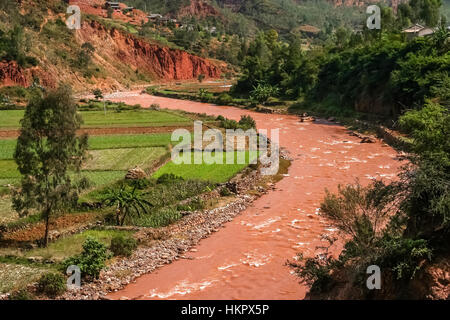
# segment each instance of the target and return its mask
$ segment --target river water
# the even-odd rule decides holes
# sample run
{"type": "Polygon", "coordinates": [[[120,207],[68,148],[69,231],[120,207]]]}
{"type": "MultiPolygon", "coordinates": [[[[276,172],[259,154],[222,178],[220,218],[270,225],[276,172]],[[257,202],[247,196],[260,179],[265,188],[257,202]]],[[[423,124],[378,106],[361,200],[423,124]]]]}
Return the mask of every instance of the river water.
{"type": "Polygon", "coordinates": [[[185,255],[194,258],[178,260],[150,274],[142,276],[122,290],[108,295],[115,299],[303,299],[308,288],[301,284],[285,263],[288,259],[292,260],[299,251],[306,256],[312,256],[318,252],[317,247],[327,244],[322,239],[323,234],[336,235],[336,230],[320,213],[319,207],[327,188],[334,193],[339,184],[353,183],[357,178],[363,185],[375,178],[382,178],[387,181],[395,178],[401,164],[396,158],[396,151],[380,141],[369,144],[361,144],[358,138],[348,134],[348,130],[342,126],[327,122],[301,123],[297,116],[255,113],[236,108],[138,94],[131,92],[121,94],[111,100],[133,104],[140,103],[144,108],[156,103],[164,108],[219,115],[239,121],[241,115],[250,115],[256,120],[258,129],[280,129],[280,145],[288,150],[293,161],[287,176],[276,184],[276,189],[258,199],[248,208],[218,232],[214,233],[185,255]]]}

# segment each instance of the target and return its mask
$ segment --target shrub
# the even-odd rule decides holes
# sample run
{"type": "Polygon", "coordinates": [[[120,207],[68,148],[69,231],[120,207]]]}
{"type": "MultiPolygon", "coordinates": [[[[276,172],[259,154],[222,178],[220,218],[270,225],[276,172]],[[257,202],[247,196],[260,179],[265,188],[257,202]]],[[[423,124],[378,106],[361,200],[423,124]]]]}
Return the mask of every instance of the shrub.
{"type": "Polygon", "coordinates": [[[205,208],[204,202],[200,199],[196,197],[188,203],[182,205],[178,205],[177,208],[178,211],[194,211],[201,210],[205,208]]]}
{"type": "Polygon", "coordinates": [[[42,275],[40,279],[38,281],[38,291],[50,297],[54,297],[61,294],[66,290],[66,286],[65,279],[62,274],[54,273],[48,273],[43,275],[42,275]]]}
{"type": "Polygon", "coordinates": [[[239,122],[240,127],[245,130],[252,129],[252,128],[256,129],[256,123],[254,119],[250,116],[244,115],[246,116],[241,116],[241,118],[239,122]]]}
{"type": "Polygon", "coordinates": [[[106,260],[111,256],[108,254],[106,246],[94,238],[88,237],[83,245],[83,252],[80,254],[72,257],[65,260],[62,265],[65,271],[69,265],[77,265],[80,269],[83,277],[87,277],[98,278],[101,270],[105,267],[106,260]]]}
{"type": "Polygon", "coordinates": [[[180,176],[178,176],[174,174],[170,173],[166,173],[162,175],[157,179],[157,184],[164,184],[171,183],[185,180],[180,176]]]}
{"type": "Polygon", "coordinates": [[[111,241],[110,250],[113,252],[114,256],[124,256],[128,257],[132,255],[133,251],[137,248],[137,242],[133,237],[129,237],[122,235],[118,235],[113,237],[111,241]]]}
{"type": "Polygon", "coordinates": [[[9,295],[9,300],[33,300],[34,298],[34,297],[29,291],[24,288],[23,288],[16,291],[12,292],[10,296],[9,295]]]}
{"type": "Polygon", "coordinates": [[[216,102],[219,104],[227,105],[232,103],[233,102],[233,98],[228,94],[227,93],[223,93],[219,95],[216,102]]]}
{"type": "Polygon", "coordinates": [[[237,121],[228,119],[226,119],[222,121],[221,126],[222,127],[226,129],[231,129],[235,130],[239,128],[239,123],[237,121]]]}

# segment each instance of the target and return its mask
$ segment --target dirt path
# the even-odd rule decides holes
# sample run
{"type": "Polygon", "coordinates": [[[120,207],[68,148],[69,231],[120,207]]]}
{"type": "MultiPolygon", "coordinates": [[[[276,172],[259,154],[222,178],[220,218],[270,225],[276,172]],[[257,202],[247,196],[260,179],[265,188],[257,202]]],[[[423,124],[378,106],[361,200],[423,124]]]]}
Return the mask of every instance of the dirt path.
{"type": "Polygon", "coordinates": [[[364,185],[375,177],[382,177],[387,180],[393,179],[401,164],[396,159],[396,151],[379,141],[371,144],[361,144],[359,138],[349,135],[344,127],[329,123],[299,123],[297,116],[253,113],[241,109],[159,97],[123,93],[114,100],[145,106],[158,102],[163,108],[178,109],[194,112],[204,112],[211,115],[221,115],[238,120],[242,114],[250,114],[257,122],[258,129],[280,129],[280,144],[288,150],[294,160],[287,176],[277,184],[275,190],[255,201],[253,205],[218,232],[203,240],[198,247],[190,252],[191,260],[179,260],[152,273],[141,277],[121,291],[109,295],[110,298],[151,299],[303,299],[307,290],[285,265],[286,259],[292,259],[298,251],[307,256],[314,255],[317,246],[323,245],[321,234],[337,232],[320,214],[319,207],[324,195],[324,187],[336,192],[338,184],[353,183],[357,177],[364,185]]]}

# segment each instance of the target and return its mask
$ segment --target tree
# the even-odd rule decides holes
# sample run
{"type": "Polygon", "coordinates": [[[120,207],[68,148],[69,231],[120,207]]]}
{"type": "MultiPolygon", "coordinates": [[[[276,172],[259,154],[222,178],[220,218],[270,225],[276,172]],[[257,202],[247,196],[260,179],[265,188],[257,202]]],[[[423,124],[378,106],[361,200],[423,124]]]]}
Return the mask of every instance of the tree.
{"type": "Polygon", "coordinates": [[[124,186],[119,189],[110,189],[105,196],[104,201],[105,205],[110,206],[116,206],[116,221],[117,225],[123,226],[127,217],[135,214],[140,217],[141,213],[148,213],[148,208],[152,206],[152,204],[146,200],[142,198],[142,194],[136,191],[136,184],[131,192],[127,187],[124,186]]]}
{"type": "Polygon", "coordinates": [[[199,74],[198,76],[198,80],[201,84],[202,83],[206,76],[203,74],[199,74]]]}
{"type": "Polygon", "coordinates": [[[36,94],[31,100],[26,109],[24,117],[21,121],[21,129],[14,156],[18,169],[22,176],[21,183],[21,188],[13,192],[13,207],[21,216],[29,214],[31,209],[39,210],[41,217],[45,222],[45,233],[42,244],[46,247],[48,243],[49,225],[50,219],[55,215],[63,210],[75,205],[78,199],[78,189],[73,185],[68,171],[79,172],[83,161],[86,157],[88,139],[87,134],[77,137],[76,132],[80,127],[82,119],[77,113],[77,107],[73,99],[71,88],[62,84],[57,90],[49,92],[45,97],[36,94]]]}
{"type": "Polygon", "coordinates": [[[97,100],[100,99],[104,98],[103,97],[103,94],[101,90],[99,89],[95,89],[94,91],[93,89],[93,94],[97,100]]]}

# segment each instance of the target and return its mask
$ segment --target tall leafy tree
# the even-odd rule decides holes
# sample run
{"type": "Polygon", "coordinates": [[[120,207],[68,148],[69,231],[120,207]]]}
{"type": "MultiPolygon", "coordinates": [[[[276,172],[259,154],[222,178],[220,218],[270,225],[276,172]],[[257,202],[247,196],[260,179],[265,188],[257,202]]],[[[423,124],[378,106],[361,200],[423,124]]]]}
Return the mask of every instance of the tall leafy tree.
{"type": "Polygon", "coordinates": [[[15,161],[22,176],[20,188],[13,193],[13,206],[20,215],[27,215],[33,209],[41,213],[41,217],[45,222],[45,233],[42,244],[47,247],[48,241],[50,219],[63,210],[75,204],[78,198],[78,189],[72,183],[69,172],[79,172],[86,155],[87,145],[87,135],[77,136],[76,132],[82,122],[81,116],[77,112],[77,107],[73,98],[71,88],[62,84],[60,87],[43,97],[36,94],[31,100],[26,109],[24,117],[21,121],[21,129],[14,156],[15,161]]]}

